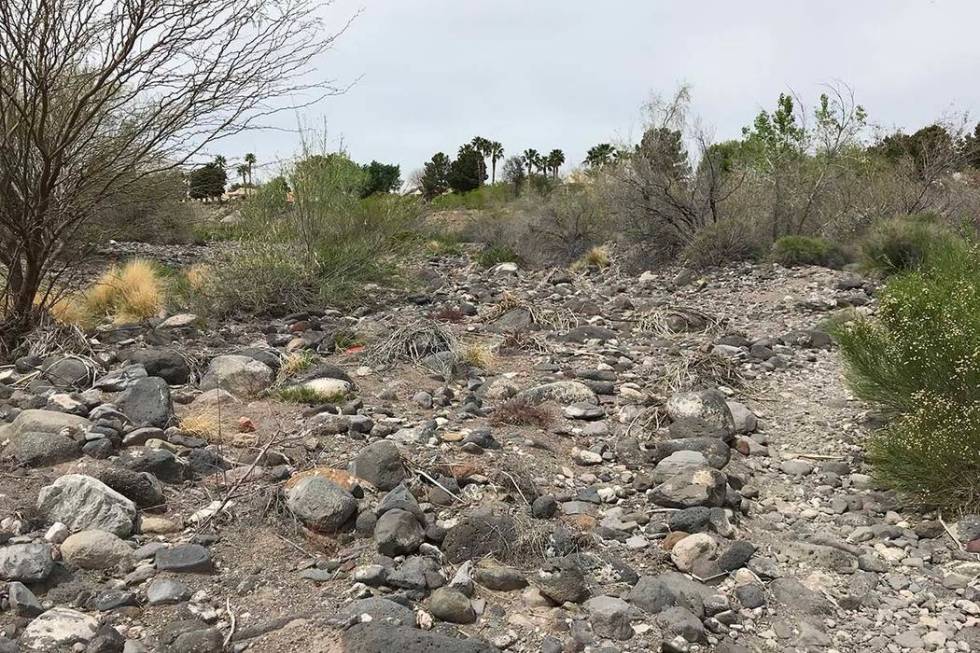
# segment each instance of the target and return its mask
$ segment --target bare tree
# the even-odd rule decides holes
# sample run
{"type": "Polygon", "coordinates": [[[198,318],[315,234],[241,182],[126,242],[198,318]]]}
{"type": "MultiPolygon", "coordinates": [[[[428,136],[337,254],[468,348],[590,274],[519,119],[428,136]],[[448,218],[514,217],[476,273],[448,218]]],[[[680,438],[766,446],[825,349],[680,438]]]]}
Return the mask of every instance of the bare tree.
{"type": "Polygon", "coordinates": [[[645,242],[656,243],[670,249],[688,243],[701,228],[723,218],[722,206],[737,186],[740,176],[729,172],[719,150],[713,147],[707,131],[689,117],[690,94],[688,87],[682,85],[670,99],[654,96],[645,108],[648,115],[647,127],[639,143],[627,154],[622,155],[611,169],[610,199],[615,211],[623,218],[628,231],[645,242]]]}
{"type": "Polygon", "coordinates": [[[5,0],[0,3],[0,272],[4,275],[0,305],[0,341],[8,348],[37,322],[72,266],[73,238],[84,224],[147,175],[180,166],[215,141],[261,124],[263,118],[342,91],[329,82],[312,79],[312,57],[326,50],[349,23],[326,35],[317,12],[324,3],[310,0],[5,0]],[[282,104],[280,97],[301,98],[282,104]]]}

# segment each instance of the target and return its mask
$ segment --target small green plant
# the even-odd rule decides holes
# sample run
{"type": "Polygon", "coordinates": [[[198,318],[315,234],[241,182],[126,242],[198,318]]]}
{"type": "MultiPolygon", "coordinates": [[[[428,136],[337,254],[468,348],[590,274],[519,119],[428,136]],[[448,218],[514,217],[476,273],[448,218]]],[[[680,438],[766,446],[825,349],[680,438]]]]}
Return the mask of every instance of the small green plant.
{"type": "Polygon", "coordinates": [[[486,246],[479,254],[477,261],[481,266],[488,268],[507,262],[519,262],[519,256],[510,246],[506,245],[493,243],[486,246]]]}
{"type": "Polygon", "coordinates": [[[861,263],[866,270],[876,272],[885,277],[915,269],[924,264],[931,253],[954,247],[963,247],[963,242],[947,229],[937,224],[935,216],[928,214],[919,214],[882,222],[868,234],[861,247],[861,263]]]}
{"type": "Polygon", "coordinates": [[[810,265],[834,268],[838,268],[846,264],[846,256],[839,246],[822,238],[807,236],[783,236],[775,241],[772,247],[771,256],[774,261],[786,267],[793,267],[803,265],[810,265]]]}
{"type": "Polygon", "coordinates": [[[289,403],[308,404],[312,405],[341,403],[347,399],[346,393],[341,392],[329,393],[325,393],[314,388],[307,386],[300,385],[283,388],[276,392],[276,397],[281,401],[289,403]]]}
{"type": "Polygon", "coordinates": [[[856,395],[877,405],[893,419],[887,427],[874,435],[869,451],[875,471],[880,480],[924,506],[958,511],[980,509],[980,487],[977,483],[977,471],[980,467],[980,255],[964,244],[931,254],[917,270],[893,276],[881,293],[876,317],[842,321],[832,329],[846,363],[847,378],[856,395]]]}

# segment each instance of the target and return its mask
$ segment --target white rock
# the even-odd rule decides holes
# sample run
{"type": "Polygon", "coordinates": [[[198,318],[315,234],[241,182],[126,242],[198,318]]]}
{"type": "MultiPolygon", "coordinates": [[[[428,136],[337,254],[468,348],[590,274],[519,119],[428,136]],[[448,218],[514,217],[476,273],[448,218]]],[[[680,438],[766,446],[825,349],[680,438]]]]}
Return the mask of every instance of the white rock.
{"type": "Polygon", "coordinates": [[[28,651],[44,651],[61,650],[74,644],[87,642],[95,636],[98,628],[98,621],[94,618],[77,611],[61,607],[55,607],[43,613],[32,621],[25,629],[20,638],[20,644],[28,651]]]}

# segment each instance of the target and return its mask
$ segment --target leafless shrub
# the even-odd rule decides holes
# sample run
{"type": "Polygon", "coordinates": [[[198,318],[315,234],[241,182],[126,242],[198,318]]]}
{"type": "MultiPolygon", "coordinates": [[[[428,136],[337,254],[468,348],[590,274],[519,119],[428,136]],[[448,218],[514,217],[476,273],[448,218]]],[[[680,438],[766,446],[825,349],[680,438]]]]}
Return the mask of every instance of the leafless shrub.
{"type": "Polygon", "coordinates": [[[321,34],[320,3],[313,0],[6,0],[0,4],[0,191],[0,265],[5,272],[0,299],[0,332],[8,348],[37,322],[77,260],[77,232],[145,177],[177,168],[221,138],[260,124],[262,118],[339,91],[329,83],[301,81],[315,74],[311,59],[331,45],[337,35],[321,34]],[[283,105],[277,98],[301,98],[283,105]]]}
{"type": "Polygon", "coordinates": [[[535,405],[522,398],[517,397],[506,401],[497,407],[491,415],[491,423],[498,425],[523,426],[533,426],[541,428],[548,428],[555,420],[555,415],[552,409],[546,405],[535,405]]]}

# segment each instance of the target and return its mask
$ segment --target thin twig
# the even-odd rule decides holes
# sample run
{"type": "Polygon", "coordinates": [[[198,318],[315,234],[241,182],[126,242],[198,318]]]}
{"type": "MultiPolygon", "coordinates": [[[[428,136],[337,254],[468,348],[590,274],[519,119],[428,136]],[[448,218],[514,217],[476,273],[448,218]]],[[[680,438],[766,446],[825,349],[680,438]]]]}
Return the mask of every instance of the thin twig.
{"type": "Polygon", "coordinates": [[[431,476],[421,470],[414,470],[413,468],[412,472],[421,476],[431,482],[461,503],[465,503],[465,501],[431,476]]]}

